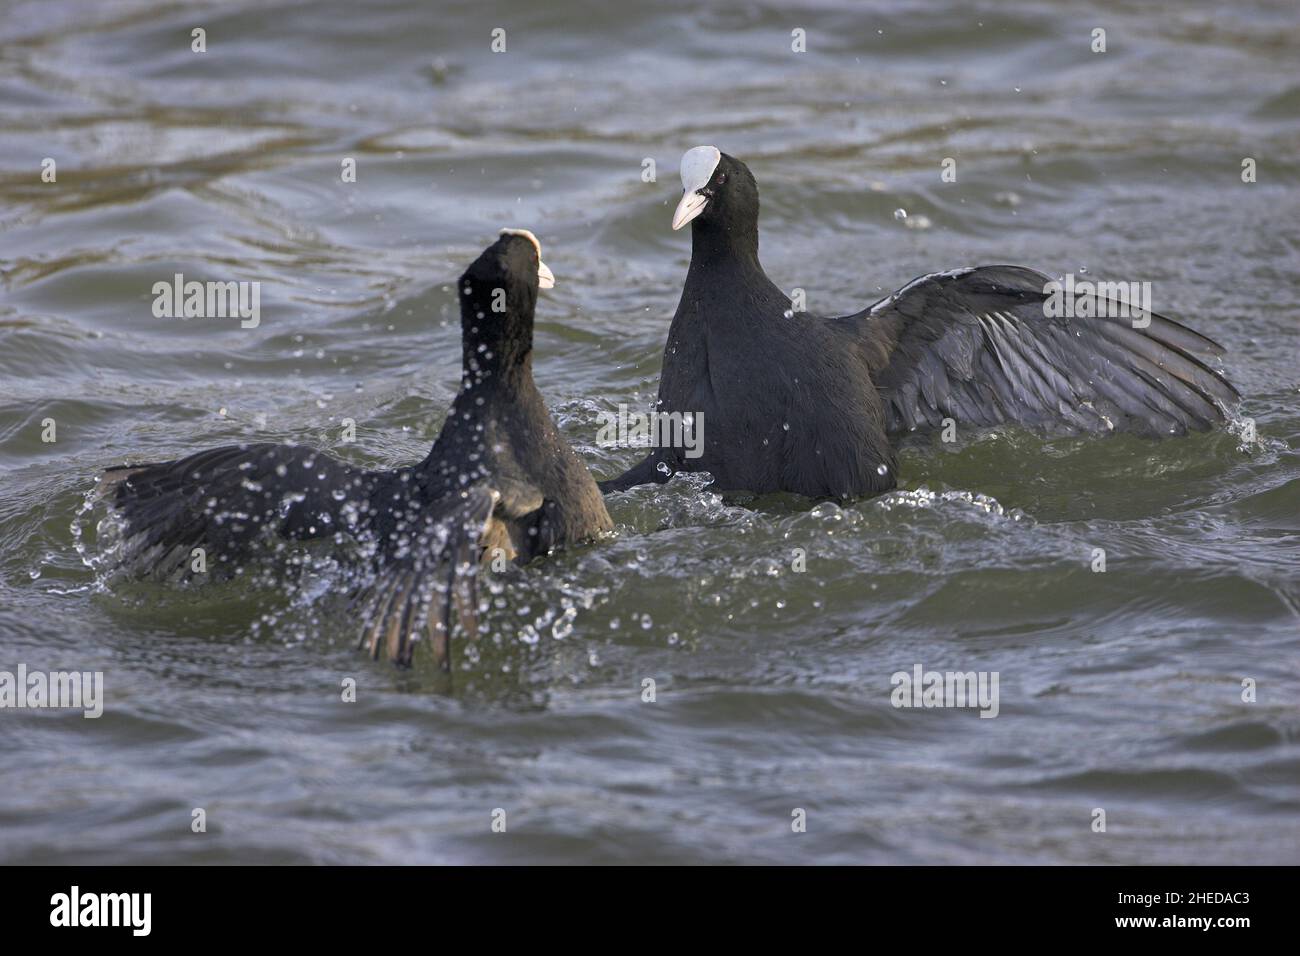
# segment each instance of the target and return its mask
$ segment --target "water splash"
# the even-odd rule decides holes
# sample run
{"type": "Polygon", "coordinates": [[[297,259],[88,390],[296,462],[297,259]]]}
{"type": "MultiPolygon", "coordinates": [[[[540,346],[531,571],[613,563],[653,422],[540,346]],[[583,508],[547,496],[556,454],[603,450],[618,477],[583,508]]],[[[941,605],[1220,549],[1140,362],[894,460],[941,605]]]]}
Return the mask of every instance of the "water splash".
{"type": "Polygon", "coordinates": [[[994,498],[984,494],[960,490],[936,492],[924,487],[907,490],[898,490],[872,500],[872,504],[881,511],[888,512],[902,509],[923,510],[955,505],[964,510],[968,509],[978,513],[1019,522],[1033,523],[1033,518],[1018,508],[1007,509],[994,498]]]}

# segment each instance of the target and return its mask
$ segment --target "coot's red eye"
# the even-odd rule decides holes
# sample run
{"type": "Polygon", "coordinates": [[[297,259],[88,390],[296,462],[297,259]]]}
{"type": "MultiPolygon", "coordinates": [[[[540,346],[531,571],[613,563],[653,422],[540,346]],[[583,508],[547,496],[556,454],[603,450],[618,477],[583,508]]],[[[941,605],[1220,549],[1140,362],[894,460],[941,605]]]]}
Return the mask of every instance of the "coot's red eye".
{"type": "Polygon", "coordinates": [[[719,174],[716,181],[717,185],[723,185],[726,181],[726,174],[719,174]]]}

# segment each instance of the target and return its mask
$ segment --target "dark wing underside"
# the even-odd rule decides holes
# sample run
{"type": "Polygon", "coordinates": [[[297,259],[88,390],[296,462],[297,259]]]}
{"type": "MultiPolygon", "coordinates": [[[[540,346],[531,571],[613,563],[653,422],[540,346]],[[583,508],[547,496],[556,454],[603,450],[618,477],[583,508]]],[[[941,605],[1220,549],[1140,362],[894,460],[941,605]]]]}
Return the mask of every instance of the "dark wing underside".
{"type": "Polygon", "coordinates": [[[139,574],[193,579],[194,548],[202,548],[209,571],[233,570],[275,539],[307,540],[344,533],[369,548],[372,559],[366,583],[354,590],[352,603],[360,622],[360,641],[376,659],[382,653],[397,664],[410,664],[416,643],[427,633],[435,660],[448,667],[450,638],[457,623],[468,638],[477,635],[479,558],[529,556],[547,507],[539,490],[523,481],[504,479],[497,488],[485,482],[429,500],[408,471],[370,472],[347,465],[311,448],[276,444],[246,444],[208,450],[176,461],[108,468],[97,489],[117,517],[119,538],[115,564],[139,574]]]}
{"type": "MultiPolygon", "coordinates": [[[[990,266],[920,278],[872,308],[843,320],[862,322],[873,378],[885,402],[887,428],[892,434],[941,425],[946,417],[967,425],[988,426],[1005,423],[1088,432],[1127,431],[1152,437],[1207,429],[1224,420],[1223,408],[1239,399],[1237,391],[1199,357],[1223,354],[1217,343],[1169,319],[1150,312],[1150,326],[1134,329],[1132,318],[1048,317],[1044,311],[1046,275],[1019,266],[990,266]]],[[[1104,300],[1113,315],[1115,302],[1104,300]]]]}
{"type": "Polygon", "coordinates": [[[434,660],[445,670],[450,669],[450,642],[457,625],[464,638],[476,639],[478,628],[478,581],[485,565],[490,568],[515,559],[526,560],[535,555],[549,505],[539,489],[525,481],[498,478],[482,482],[422,505],[410,522],[410,530],[387,536],[377,557],[374,578],[353,599],[362,623],[359,643],[376,659],[382,653],[398,665],[410,665],[417,641],[428,635],[434,660]]]}
{"type": "Polygon", "coordinates": [[[136,572],[166,577],[178,572],[190,578],[192,550],[202,547],[206,564],[213,570],[233,570],[263,541],[277,537],[302,540],[350,531],[364,513],[375,476],[306,446],[257,443],[220,447],[165,463],[120,466],[106,470],[98,489],[120,521],[121,544],[116,563],[136,572]]]}
{"type": "Polygon", "coordinates": [[[359,644],[377,659],[382,653],[397,665],[410,665],[417,642],[427,633],[435,661],[446,670],[450,663],[450,640],[456,623],[467,638],[476,638],[478,605],[477,586],[481,555],[494,538],[494,506],[499,496],[484,484],[422,508],[411,529],[386,538],[371,581],[354,596],[353,606],[361,622],[359,644]]]}

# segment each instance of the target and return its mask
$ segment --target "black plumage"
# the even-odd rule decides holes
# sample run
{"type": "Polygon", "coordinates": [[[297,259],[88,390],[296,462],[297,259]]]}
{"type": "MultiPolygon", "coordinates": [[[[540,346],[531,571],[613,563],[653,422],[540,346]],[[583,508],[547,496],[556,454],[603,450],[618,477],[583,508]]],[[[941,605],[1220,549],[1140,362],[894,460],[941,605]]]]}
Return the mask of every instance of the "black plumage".
{"type": "Polygon", "coordinates": [[[691,414],[702,423],[704,453],[692,459],[680,448],[659,448],[620,477],[600,484],[605,493],[667,479],[677,471],[708,471],[721,490],[786,491],[813,497],[860,497],[882,493],[896,486],[895,443],[909,431],[939,427],[947,417],[966,427],[1006,424],[1084,432],[1128,431],[1147,436],[1177,435],[1218,425],[1238,392],[1202,358],[1222,354],[1221,346],[1176,322],[1151,313],[1149,327],[1136,329],[1128,318],[1049,318],[1044,308],[1048,276],[1017,266],[986,266],[921,277],[862,312],[836,318],[793,311],[792,302],[767,276],[758,260],[758,188],[744,162],[701,146],[683,157],[684,196],[673,225],[692,222],[692,256],[684,288],[668,333],[656,411],[691,414]]]}
{"type": "Polygon", "coordinates": [[[332,539],[340,544],[359,543],[371,567],[354,598],[364,647],[404,665],[410,662],[417,638],[428,633],[437,659],[447,668],[450,638],[456,622],[471,637],[477,629],[477,576],[480,563],[499,559],[525,563],[560,546],[592,539],[613,528],[594,480],[556,428],[532,376],[533,321],[540,273],[549,279],[536,240],[527,232],[507,230],[459,278],[463,357],[461,386],[429,455],[419,464],[390,471],[365,470],[339,461],[319,450],[297,445],[250,443],[203,451],[173,462],[113,467],[106,472],[101,486],[120,522],[122,565],[138,573],[193,577],[191,551],[202,547],[212,572],[234,568],[283,540],[332,539]]]}

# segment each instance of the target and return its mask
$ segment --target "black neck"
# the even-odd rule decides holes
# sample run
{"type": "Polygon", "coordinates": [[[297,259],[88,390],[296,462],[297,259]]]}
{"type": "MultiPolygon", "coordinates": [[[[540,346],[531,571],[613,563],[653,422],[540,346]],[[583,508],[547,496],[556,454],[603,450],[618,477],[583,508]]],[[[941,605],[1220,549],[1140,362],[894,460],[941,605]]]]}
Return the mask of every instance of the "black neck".
{"type": "Polygon", "coordinates": [[[506,339],[496,336],[471,335],[467,329],[462,341],[462,372],[461,387],[462,391],[486,388],[515,388],[531,380],[532,354],[531,335],[526,340],[506,339]]]}
{"type": "Polygon", "coordinates": [[[697,266],[712,267],[721,266],[762,273],[762,268],[758,258],[758,232],[757,221],[744,222],[730,221],[704,221],[697,219],[692,224],[692,270],[697,266]]]}

